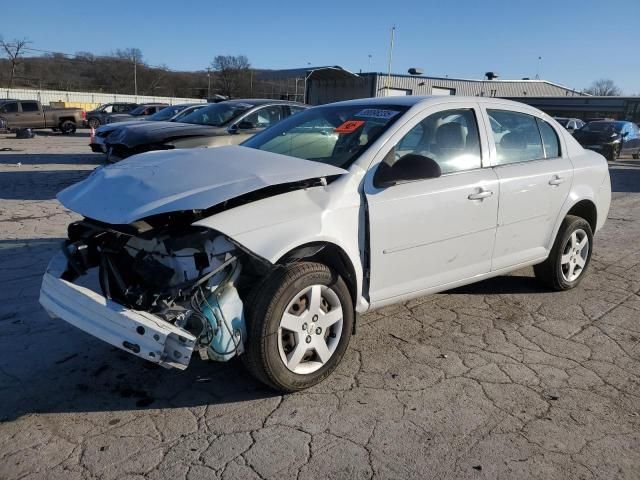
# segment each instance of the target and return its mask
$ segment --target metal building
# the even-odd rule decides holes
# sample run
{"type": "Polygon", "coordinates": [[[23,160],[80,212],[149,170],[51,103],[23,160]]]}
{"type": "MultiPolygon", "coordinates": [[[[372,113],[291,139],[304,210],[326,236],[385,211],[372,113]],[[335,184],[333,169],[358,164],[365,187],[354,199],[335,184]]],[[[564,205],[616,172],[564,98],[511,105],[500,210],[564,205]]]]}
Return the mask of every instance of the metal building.
{"type": "Polygon", "coordinates": [[[310,69],[305,77],[307,103],[314,105],[330,103],[336,101],[359,98],[405,95],[446,95],[512,97],[583,96],[580,92],[546,80],[483,80],[430,77],[419,75],[405,75],[377,73],[366,73],[356,74],[337,67],[310,69]]]}

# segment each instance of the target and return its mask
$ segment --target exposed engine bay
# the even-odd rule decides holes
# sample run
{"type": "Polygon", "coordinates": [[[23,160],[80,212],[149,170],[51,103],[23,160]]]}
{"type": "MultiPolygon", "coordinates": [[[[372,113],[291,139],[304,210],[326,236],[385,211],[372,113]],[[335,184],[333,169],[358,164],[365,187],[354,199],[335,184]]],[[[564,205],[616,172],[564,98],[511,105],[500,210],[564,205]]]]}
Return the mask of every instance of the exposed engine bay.
{"type": "Polygon", "coordinates": [[[226,361],[243,352],[247,335],[241,291],[245,292],[271,265],[246,251],[225,236],[210,229],[193,227],[188,215],[161,215],[127,225],[109,225],[87,219],[69,225],[67,240],[63,248],[69,266],[61,278],[71,283],[90,271],[96,271],[103,297],[126,308],[151,314],[193,335],[197,339],[194,347],[203,359],[226,361]]]}

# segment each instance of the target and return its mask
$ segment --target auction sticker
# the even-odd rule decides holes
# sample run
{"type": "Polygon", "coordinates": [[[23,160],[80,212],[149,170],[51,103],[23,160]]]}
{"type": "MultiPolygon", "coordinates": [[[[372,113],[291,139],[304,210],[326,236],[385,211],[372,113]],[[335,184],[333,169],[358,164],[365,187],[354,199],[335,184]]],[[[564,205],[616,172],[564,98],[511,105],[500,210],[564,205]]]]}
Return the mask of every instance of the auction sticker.
{"type": "Polygon", "coordinates": [[[354,116],[361,117],[382,119],[388,119],[392,118],[400,112],[394,110],[378,109],[374,109],[368,108],[370,109],[363,109],[354,116]]]}
{"type": "Polygon", "coordinates": [[[365,121],[361,120],[348,120],[333,130],[337,133],[352,133],[366,123],[365,121]]]}

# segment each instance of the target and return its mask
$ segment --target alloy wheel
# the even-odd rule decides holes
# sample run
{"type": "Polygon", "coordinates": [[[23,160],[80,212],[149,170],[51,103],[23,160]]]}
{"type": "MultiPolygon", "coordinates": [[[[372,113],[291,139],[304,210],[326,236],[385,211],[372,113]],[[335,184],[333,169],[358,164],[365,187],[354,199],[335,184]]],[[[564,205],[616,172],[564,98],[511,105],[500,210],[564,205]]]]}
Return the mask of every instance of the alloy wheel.
{"type": "Polygon", "coordinates": [[[576,229],[569,237],[564,247],[560,262],[562,274],[563,278],[568,282],[574,282],[581,274],[585,268],[589,253],[589,239],[586,232],[581,229],[576,229]]]}
{"type": "Polygon", "coordinates": [[[297,374],[309,374],[315,372],[328,362],[336,350],[341,338],[344,319],[342,306],[337,294],[329,287],[324,285],[312,285],[304,289],[295,295],[288,304],[280,321],[278,332],[278,346],[280,357],[287,369],[297,374]]]}

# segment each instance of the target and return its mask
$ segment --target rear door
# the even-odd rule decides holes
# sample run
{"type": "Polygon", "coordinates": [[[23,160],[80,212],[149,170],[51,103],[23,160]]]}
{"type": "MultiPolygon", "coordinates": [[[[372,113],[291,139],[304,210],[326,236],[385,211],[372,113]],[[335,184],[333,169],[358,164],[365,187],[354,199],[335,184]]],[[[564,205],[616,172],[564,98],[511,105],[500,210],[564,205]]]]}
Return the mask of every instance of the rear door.
{"type": "Polygon", "coordinates": [[[489,272],[496,228],[499,187],[496,175],[492,168],[483,168],[483,161],[488,159],[486,135],[476,103],[448,104],[432,107],[413,119],[387,142],[383,161],[372,167],[367,174],[365,187],[370,229],[370,299],[373,304],[439,287],[489,272]],[[431,158],[439,164],[443,173],[441,177],[397,184],[386,188],[377,188],[373,183],[374,172],[383,162],[391,166],[401,157],[410,154],[431,158]]]}
{"type": "Polygon", "coordinates": [[[562,148],[561,136],[548,122],[531,114],[526,110],[519,111],[510,105],[501,108],[499,104],[486,104],[487,108],[483,110],[492,129],[490,140],[493,168],[500,182],[500,205],[492,265],[492,270],[498,270],[546,257],[557,217],[570,189],[573,175],[572,163],[562,148]]]}

